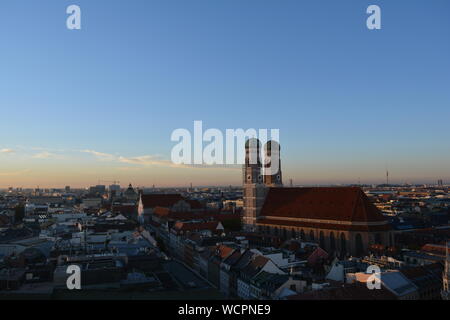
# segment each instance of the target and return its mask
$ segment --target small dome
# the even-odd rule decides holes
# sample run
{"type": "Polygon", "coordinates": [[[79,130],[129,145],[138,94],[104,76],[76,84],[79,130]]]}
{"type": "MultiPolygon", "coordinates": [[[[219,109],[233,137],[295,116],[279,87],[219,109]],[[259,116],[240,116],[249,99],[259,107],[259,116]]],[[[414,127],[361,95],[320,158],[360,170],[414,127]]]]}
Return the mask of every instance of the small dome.
{"type": "Polygon", "coordinates": [[[261,145],[260,141],[256,138],[251,138],[247,140],[245,146],[246,149],[251,148],[260,148],[261,146],[261,145]]]}
{"type": "Polygon", "coordinates": [[[264,150],[268,153],[269,153],[273,150],[277,150],[280,151],[280,145],[277,141],[273,140],[269,140],[265,145],[264,150]]]}
{"type": "Polygon", "coordinates": [[[134,189],[130,183],[129,186],[125,192],[125,194],[130,195],[136,194],[135,190],[134,189]]]}

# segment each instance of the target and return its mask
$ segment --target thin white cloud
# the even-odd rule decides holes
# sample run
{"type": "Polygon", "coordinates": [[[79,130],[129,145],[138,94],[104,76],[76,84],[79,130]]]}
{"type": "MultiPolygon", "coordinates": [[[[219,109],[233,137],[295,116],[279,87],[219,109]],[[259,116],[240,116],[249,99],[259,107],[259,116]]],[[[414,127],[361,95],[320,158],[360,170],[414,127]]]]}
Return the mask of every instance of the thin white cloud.
{"type": "Polygon", "coordinates": [[[178,168],[201,169],[222,169],[235,171],[236,170],[241,170],[240,166],[236,167],[224,165],[200,165],[180,164],[176,164],[169,160],[164,160],[160,159],[160,156],[145,155],[145,156],[134,157],[130,158],[124,157],[119,157],[119,162],[137,165],[144,166],[158,166],[174,168],[178,168]]]}
{"type": "Polygon", "coordinates": [[[104,160],[116,160],[117,157],[111,154],[100,152],[94,150],[84,149],[86,150],[81,150],[81,152],[86,153],[93,155],[98,158],[104,160]]]}
{"type": "Polygon", "coordinates": [[[2,148],[4,149],[0,149],[0,153],[10,154],[16,152],[12,149],[6,148],[2,148]]]}
{"type": "Polygon", "coordinates": [[[120,156],[117,161],[124,163],[140,165],[149,166],[158,165],[169,166],[174,163],[170,162],[172,161],[165,160],[161,160],[158,156],[148,155],[143,155],[145,156],[131,157],[126,157],[120,156]]]}
{"type": "MultiPolygon", "coordinates": [[[[236,167],[224,165],[200,165],[178,164],[173,163],[171,160],[166,160],[160,155],[145,155],[133,157],[118,156],[111,154],[90,149],[79,150],[81,152],[90,154],[94,156],[100,161],[106,161],[117,162],[140,167],[155,167],[178,168],[203,169],[222,169],[235,171],[240,170],[240,166],[236,167]]],[[[128,167],[128,171],[132,168],[128,167]]]]}
{"type": "Polygon", "coordinates": [[[116,161],[122,163],[145,166],[168,166],[175,165],[171,161],[167,160],[162,160],[160,155],[146,155],[134,157],[115,156],[115,155],[88,149],[84,149],[86,150],[81,150],[81,152],[90,154],[94,156],[99,160],[116,161]]]}
{"type": "Polygon", "coordinates": [[[25,169],[25,170],[9,172],[0,172],[0,176],[5,177],[14,176],[18,176],[29,173],[32,171],[29,169],[25,169]]]}
{"type": "Polygon", "coordinates": [[[43,151],[43,152],[38,153],[32,156],[32,158],[37,159],[62,159],[63,157],[62,155],[54,154],[56,153],[51,153],[47,151],[43,151]]]}

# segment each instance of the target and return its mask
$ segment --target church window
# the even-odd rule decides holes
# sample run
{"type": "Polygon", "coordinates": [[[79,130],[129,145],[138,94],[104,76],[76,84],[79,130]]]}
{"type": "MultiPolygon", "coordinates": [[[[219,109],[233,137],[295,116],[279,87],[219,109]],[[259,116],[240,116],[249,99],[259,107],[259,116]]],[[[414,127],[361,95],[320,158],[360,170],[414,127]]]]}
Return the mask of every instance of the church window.
{"type": "Polygon", "coordinates": [[[356,254],[357,256],[361,256],[363,254],[364,248],[362,240],[361,234],[357,233],[355,238],[356,254]]]}

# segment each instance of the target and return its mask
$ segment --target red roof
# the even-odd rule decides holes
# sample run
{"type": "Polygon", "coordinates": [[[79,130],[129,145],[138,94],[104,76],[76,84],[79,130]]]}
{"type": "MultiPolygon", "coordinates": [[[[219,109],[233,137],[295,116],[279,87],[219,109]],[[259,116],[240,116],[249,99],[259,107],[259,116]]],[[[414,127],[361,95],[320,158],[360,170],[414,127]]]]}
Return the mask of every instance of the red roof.
{"type": "Polygon", "coordinates": [[[178,202],[186,199],[179,194],[142,194],[141,198],[144,208],[153,208],[158,206],[161,207],[171,207],[178,202]]]}
{"type": "Polygon", "coordinates": [[[382,222],[387,220],[374,205],[370,201],[363,191],[357,187],[318,187],[316,188],[270,188],[261,212],[261,216],[312,219],[354,222],[382,222]]]}
{"type": "Polygon", "coordinates": [[[234,249],[225,245],[219,245],[216,249],[215,254],[221,258],[224,259],[230,255],[234,250],[234,249]]]}
{"type": "Polygon", "coordinates": [[[189,204],[192,210],[193,209],[203,209],[204,207],[200,201],[196,200],[186,200],[189,204]]]}
{"type": "Polygon", "coordinates": [[[113,205],[111,209],[113,210],[110,210],[114,213],[129,214],[134,214],[137,208],[135,205],[129,204],[122,204],[120,205],[113,205]]]}
{"type": "Polygon", "coordinates": [[[445,245],[433,244],[425,244],[421,249],[421,251],[424,251],[429,253],[434,254],[445,256],[446,255],[446,251],[449,253],[450,253],[450,248],[446,250],[446,247],[445,245]]]}
{"type": "Polygon", "coordinates": [[[219,222],[215,221],[211,221],[209,222],[190,223],[188,222],[177,222],[174,227],[177,231],[199,231],[204,230],[217,231],[219,222]]]}
{"type": "Polygon", "coordinates": [[[170,212],[171,212],[169,208],[161,207],[157,206],[156,208],[155,206],[153,213],[154,215],[163,216],[168,216],[170,212]]]}
{"type": "Polygon", "coordinates": [[[307,260],[309,265],[315,265],[321,261],[326,260],[328,257],[328,253],[321,248],[319,247],[315,250],[314,250],[308,258],[307,260]]]}

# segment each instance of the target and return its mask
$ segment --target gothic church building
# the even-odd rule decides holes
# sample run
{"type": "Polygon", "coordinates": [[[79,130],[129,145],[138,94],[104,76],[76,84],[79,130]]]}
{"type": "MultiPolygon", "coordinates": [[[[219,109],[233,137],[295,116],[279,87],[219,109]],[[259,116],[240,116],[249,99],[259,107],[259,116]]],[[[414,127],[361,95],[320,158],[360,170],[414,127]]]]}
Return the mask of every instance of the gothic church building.
{"type": "Polygon", "coordinates": [[[393,237],[389,222],[373,204],[359,187],[325,187],[287,188],[283,187],[279,143],[270,140],[264,147],[266,163],[262,163],[260,157],[260,142],[256,139],[249,139],[246,144],[246,156],[243,171],[244,209],[243,220],[244,228],[248,231],[257,231],[278,236],[285,239],[298,238],[303,240],[316,242],[328,252],[343,255],[361,256],[366,253],[372,244],[387,246],[393,246],[393,237]],[[272,166],[270,161],[277,161],[278,166],[272,166]]]}

